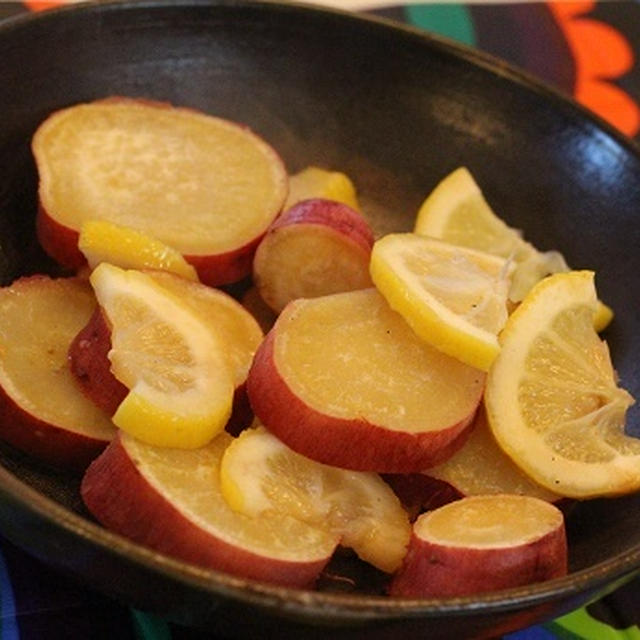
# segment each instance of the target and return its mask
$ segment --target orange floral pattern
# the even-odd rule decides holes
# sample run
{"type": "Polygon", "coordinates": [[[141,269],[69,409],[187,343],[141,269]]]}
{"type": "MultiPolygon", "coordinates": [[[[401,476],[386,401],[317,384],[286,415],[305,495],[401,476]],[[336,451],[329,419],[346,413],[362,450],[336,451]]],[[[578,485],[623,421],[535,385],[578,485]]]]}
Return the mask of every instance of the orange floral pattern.
{"type": "Polygon", "coordinates": [[[635,62],[633,49],[625,37],[611,26],[591,18],[587,15],[595,6],[594,0],[580,0],[572,2],[549,2],[548,7],[564,35],[574,58],[576,74],[574,89],[574,96],[578,102],[590,109],[629,136],[633,138],[640,130],[640,110],[634,100],[625,91],[615,84],[616,80],[632,69],[635,62]]]}
{"type": "MultiPolygon", "coordinates": [[[[571,53],[575,70],[573,94],[577,101],[597,114],[625,134],[632,138],[640,135],[640,106],[616,81],[632,70],[636,62],[634,51],[626,37],[614,27],[590,16],[596,5],[596,0],[550,0],[545,4],[562,34],[571,53]]],[[[23,0],[24,7],[32,11],[39,11],[62,5],[74,0],[23,0]]]]}
{"type": "Polygon", "coordinates": [[[68,0],[24,0],[24,4],[29,10],[34,11],[39,11],[52,8],[58,6],[69,3],[68,0]]]}

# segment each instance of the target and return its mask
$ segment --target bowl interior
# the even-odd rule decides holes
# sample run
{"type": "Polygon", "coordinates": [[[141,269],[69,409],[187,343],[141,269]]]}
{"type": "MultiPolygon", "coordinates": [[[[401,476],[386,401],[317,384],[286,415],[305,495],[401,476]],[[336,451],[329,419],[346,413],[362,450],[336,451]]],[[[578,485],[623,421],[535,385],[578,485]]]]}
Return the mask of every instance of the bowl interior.
{"type": "MultiPolygon", "coordinates": [[[[0,276],[5,284],[21,274],[57,270],[38,247],[34,233],[37,180],[28,142],[37,125],[56,108],[109,95],[141,96],[186,105],[245,123],[275,146],[292,172],[312,163],[337,168],[352,176],[377,233],[410,229],[420,202],[441,177],[462,164],[470,168],[495,210],[541,249],[560,249],[573,267],[595,269],[600,296],[616,310],[616,319],[605,335],[623,386],[640,398],[640,341],[638,306],[640,295],[640,155],[608,127],[521,74],[479,54],[383,21],[301,6],[253,2],[158,2],[83,5],[0,24],[0,243],[0,276]]],[[[571,575],[550,585],[458,602],[410,603],[398,608],[403,617],[464,616],[476,611],[490,614],[553,600],[572,607],[580,596],[626,575],[640,566],[640,496],[576,504],[568,521],[571,575]]],[[[0,477],[6,508],[0,509],[0,529],[39,556],[48,556],[47,541],[33,531],[33,523],[51,525],[51,534],[70,546],[78,543],[92,558],[103,558],[113,540],[95,532],[77,496],[77,480],[39,467],[23,456],[3,447],[0,462],[9,475],[0,477]],[[54,501],[39,502],[12,483],[9,476],[54,501]],[[63,515],[50,505],[63,505],[63,515]]],[[[191,605],[220,595],[220,576],[195,574],[155,556],[147,557],[120,540],[109,554],[117,566],[140,567],[166,583],[187,584],[191,605]]],[[[335,617],[341,603],[319,599],[296,602],[293,616],[335,617]]],[[[355,594],[348,604],[349,612],[370,619],[392,615],[389,606],[355,594]]],[[[280,607],[280,615],[289,616],[280,593],[258,588],[262,611],[280,607]]],[[[80,562],[59,559],[57,564],[105,587],[87,567],[86,554],[80,562]]],[[[640,436],[638,407],[630,412],[629,431],[640,436]]],[[[232,597],[255,586],[231,584],[232,597]]],[[[134,594],[112,587],[117,594],[134,594]]]]}

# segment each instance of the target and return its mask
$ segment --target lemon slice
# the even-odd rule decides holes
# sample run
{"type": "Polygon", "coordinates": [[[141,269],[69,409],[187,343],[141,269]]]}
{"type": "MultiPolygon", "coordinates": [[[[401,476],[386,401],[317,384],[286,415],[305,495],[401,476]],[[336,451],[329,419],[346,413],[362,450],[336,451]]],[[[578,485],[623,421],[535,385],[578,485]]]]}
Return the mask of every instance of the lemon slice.
{"type": "Polygon", "coordinates": [[[513,257],[517,260],[525,259],[535,252],[533,246],[526,242],[518,231],[510,227],[494,213],[467,167],[460,167],[441,180],[423,202],[416,217],[414,232],[442,239],[454,244],[474,248],[505,257],[513,257]]]}
{"type": "Polygon", "coordinates": [[[443,352],[469,365],[487,371],[500,348],[497,335],[506,322],[510,266],[508,260],[480,251],[458,246],[416,234],[388,234],[374,244],[370,264],[372,280],[392,308],[402,315],[418,336],[443,352]]]}
{"type": "Polygon", "coordinates": [[[343,203],[360,212],[355,186],[349,177],[344,173],[314,166],[310,166],[289,177],[289,194],[283,210],[285,210],[302,200],[313,198],[325,198],[343,203]]]}
{"type": "Polygon", "coordinates": [[[413,230],[419,234],[439,238],[455,244],[474,248],[505,257],[512,257],[518,266],[514,273],[509,296],[512,301],[520,302],[534,283],[543,277],[552,273],[569,270],[562,255],[558,251],[541,252],[523,238],[519,231],[509,226],[493,211],[472,175],[466,167],[460,167],[446,176],[427,197],[419,209],[413,230]]]}
{"type": "Polygon", "coordinates": [[[627,436],[624,431],[626,411],[635,402],[629,393],[618,386],[607,346],[598,336],[593,326],[593,318],[597,304],[593,272],[577,271],[550,276],[538,284],[510,317],[501,335],[502,348],[489,373],[485,395],[485,403],[491,430],[502,449],[536,482],[561,495],[578,498],[623,494],[640,488],[640,439],[627,436]]]}
{"type": "Polygon", "coordinates": [[[384,571],[392,572],[399,568],[406,552],[411,530],[408,516],[394,492],[376,473],[345,470],[316,462],[293,451],[263,427],[259,426],[243,432],[225,451],[220,468],[220,484],[222,493],[229,505],[235,510],[253,517],[277,514],[288,516],[327,532],[339,535],[344,546],[352,548],[360,558],[384,571]]]}
{"type": "Polygon", "coordinates": [[[138,230],[104,220],[88,220],[82,224],[79,235],[78,246],[92,270],[103,261],[127,269],[156,269],[171,272],[196,282],[198,278],[195,268],[187,262],[178,251],[162,242],[138,230]]]}
{"type": "Polygon", "coordinates": [[[519,266],[514,274],[510,297],[514,301],[520,301],[530,287],[542,277],[560,271],[567,271],[568,267],[561,254],[554,251],[542,253],[523,238],[521,232],[507,225],[491,208],[475,180],[467,168],[460,167],[448,175],[438,184],[421,205],[416,218],[414,229],[415,233],[439,238],[458,245],[474,248],[507,258],[513,258],[519,266]]]}
{"type": "MultiPolygon", "coordinates": [[[[445,177],[428,196],[419,209],[414,228],[415,233],[431,236],[459,245],[474,248],[504,257],[512,258],[516,263],[509,292],[509,299],[515,303],[521,302],[532,287],[541,279],[551,274],[569,271],[570,269],[561,253],[557,251],[541,252],[523,238],[521,232],[507,225],[491,208],[478,185],[467,168],[461,166],[445,177]]],[[[603,331],[613,319],[613,310],[602,301],[598,301],[594,324],[597,331],[603,331]]]]}
{"type": "Polygon", "coordinates": [[[120,428],[143,441],[158,446],[182,448],[195,448],[205,444],[224,427],[230,414],[234,389],[233,378],[224,349],[213,330],[183,301],[156,282],[150,275],[134,270],[125,270],[103,262],[91,273],[90,280],[98,300],[111,328],[112,349],[109,354],[113,375],[130,390],[113,417],[113,422],[120,428]]]}

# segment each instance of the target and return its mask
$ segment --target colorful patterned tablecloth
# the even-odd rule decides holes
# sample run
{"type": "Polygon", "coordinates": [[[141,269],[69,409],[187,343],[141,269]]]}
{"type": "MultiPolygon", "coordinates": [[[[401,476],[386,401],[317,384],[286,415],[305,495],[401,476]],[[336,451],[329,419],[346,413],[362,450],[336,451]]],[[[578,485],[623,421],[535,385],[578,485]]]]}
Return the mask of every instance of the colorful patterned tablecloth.
{"type": "MultiPolygon", "coordinates": [[[[356,8],[426,29],[479,48],[520,67],[574,98],[609,122],[634,141],[640,142],[640,2],[636,0],[612,1],[575,0],[570,2],[492,2],[395,5],[363,0],[355,2],[333,0],[323,4],[344,8],[356,8]]],[[[129,608],[78,585],[0,538],[0,640],[63,640],[112,638],[122,640],[213,640],[211,635],[178,626],[146,613],[129,608]]],[[[640,578],[604,598],[559,619],[505,636],[505,640],[640,640],[640,578]]],[[[62,2],[55,0],[26,0],[22,2],[4,2],[0,1],[0,20],[28,11],[47,10],[62,2]]]]}

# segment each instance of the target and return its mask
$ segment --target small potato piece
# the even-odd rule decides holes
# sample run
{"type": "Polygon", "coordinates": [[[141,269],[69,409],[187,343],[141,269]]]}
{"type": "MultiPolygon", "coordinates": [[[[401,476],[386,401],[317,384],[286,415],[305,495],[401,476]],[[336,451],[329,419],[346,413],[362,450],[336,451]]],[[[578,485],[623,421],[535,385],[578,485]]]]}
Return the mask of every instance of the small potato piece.
{"type": "Polygon", "coordinates": [[[254,258],[253,272],[255,284],[262,298],[278,314],[289,301],[303,297],[313,297],[371,287],[372,283],[369,274],[369,259],[374,237],[368,223],[362,215],[345,204],[325,199],[316,198],[301,201],[283,213],[271,227],[259,245],[254,258]]]}
{"type": "Polygon", "coordinates": [[[415,522],[408,552],[403,565],[390,584],[389,593],[393,596],[444,598],[471,595],[521,586],[562,576],[567,573],[567,546],[563,514],[558,508],[543,500],[527,496],[501,494],[499,495],[466,497],[424,514],[415,522]]]}

